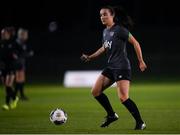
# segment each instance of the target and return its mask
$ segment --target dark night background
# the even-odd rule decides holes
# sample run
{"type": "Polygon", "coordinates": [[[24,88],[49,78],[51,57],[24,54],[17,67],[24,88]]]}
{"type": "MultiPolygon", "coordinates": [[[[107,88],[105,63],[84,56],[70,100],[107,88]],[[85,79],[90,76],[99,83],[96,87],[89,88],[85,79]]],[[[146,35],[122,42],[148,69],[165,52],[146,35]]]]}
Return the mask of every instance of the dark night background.
{"type": "Polygon", "coordinates": [[[133,19],[135,23],[135,28],[131,31],[140,43],[142,47],[144,58],[148,66],[148,70],[143,74],[140,73],[137,64],[136,56],[132,46],[128,45],[128,55],[132,64],[134,77],[151,78],[157,78],[161,76],[167,76],[172,78],[177,77],[180,72],[180,53],[179,37],[180,25],[179,4],[174,1],[161,1],[157,3],[157,1],[131,0],[62,0],[58,2],[53,1],[41,2],[26,1],[22,2],[13,1],[15,2],[8,1],[1,3],[0,14],[0,27],[1,29],[6,26],[15,26],[16,28],[23,27],[29,29],[30,38],[29,43],[33,48],[35,52],[35,57],[28,59],[27,74],[28,81],[35,81],[37,80],[47,82],[62,82],[64,71],[69,70],[88,70],[103,69],[105,60],[103,57],[94,62],[86,64],[81,63],[79,58],[83,52],[88,54],[93,52],[101,46],[101,35],[103,28],[99,18],[99,11],[102,6],[107,5],[117,6],[120,5],[125,8],[128,13],[133,19]],[[53,32],[49,32],[49,24],[52,22],[56,22],[58,26],[57,30],[53,32]]]}

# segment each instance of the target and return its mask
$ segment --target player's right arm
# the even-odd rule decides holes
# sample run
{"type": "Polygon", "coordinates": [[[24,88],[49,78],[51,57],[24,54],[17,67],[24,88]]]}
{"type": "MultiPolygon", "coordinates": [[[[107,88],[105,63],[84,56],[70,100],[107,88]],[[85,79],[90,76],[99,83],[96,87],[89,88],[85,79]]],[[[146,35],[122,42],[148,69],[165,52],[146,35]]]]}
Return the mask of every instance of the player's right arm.
{"type": "Polygon", "coordinates": [[[100,48],[94,53],[90,55],[82,54],[81,59],[82,61],[87,62],[93,60],[97,58],[105,52],[105,48],[103,46],[100,48]]]}

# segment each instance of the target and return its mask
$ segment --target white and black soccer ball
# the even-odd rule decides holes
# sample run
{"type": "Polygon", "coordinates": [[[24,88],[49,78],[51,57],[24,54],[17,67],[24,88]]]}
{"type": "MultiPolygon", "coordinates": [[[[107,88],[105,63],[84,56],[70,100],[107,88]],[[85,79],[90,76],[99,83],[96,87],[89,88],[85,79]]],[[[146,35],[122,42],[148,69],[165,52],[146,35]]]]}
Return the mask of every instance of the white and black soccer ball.
{"type": "Polygon", "coordinates": [[[56,125],[61,125],[67,122],[67,114],[64,110],[60,109],[56,108],[58,109],[53,109],[55,110],[51,111],[50,116],[50,121],[56,125]]]}

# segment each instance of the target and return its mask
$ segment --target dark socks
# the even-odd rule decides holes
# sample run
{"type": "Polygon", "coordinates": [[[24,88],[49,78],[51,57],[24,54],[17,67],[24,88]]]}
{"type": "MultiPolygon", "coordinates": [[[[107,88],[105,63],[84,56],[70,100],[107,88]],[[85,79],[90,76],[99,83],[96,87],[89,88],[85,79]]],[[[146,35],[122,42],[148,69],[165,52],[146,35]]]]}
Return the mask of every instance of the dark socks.
{"type": "Polygon", "coordinates": [[[6,105],[9,105],[10,103],[10,96],[8,95],[6,95],[5,101],[6,105]]]}
{"type": "Polygon", "coordinates": [[[103,107],[106,111],[109,117],[110,116],[114,116],[114,112],[110,103],[107,96],[103,93],[101,94],[100,95],[95,97],[95,98],[103,107]]]}
{"type": "Polygon", "coordinates": [[[127,98],[127,100],[123,102],[123,104],[129,111],[132,115],[136,121],[136,123],[143,123],[143,122],[138,109],[135,103],[129,98],[128,100],[127,98]]]}
{"type": "Polygon", "coordinates": [[[20,96],[23,97],[24,97],[24,84],[25,83],[21,82],[22,83],[16,82],[15,87],[15,92],[17,95],[18,91],[20,92],[20,96]]]}
{"type": "Polygon", "coordinates": [[[16,97],[14,92],[13,91],[12,87],[6,87],[6,104],[9,105],[11,99],[15,100],[16,97]]]}
{"type": "Polygon", "coordinates": [[[20,96],[23,97],[24,97],[24,83],[20,83],[20,96]]]}

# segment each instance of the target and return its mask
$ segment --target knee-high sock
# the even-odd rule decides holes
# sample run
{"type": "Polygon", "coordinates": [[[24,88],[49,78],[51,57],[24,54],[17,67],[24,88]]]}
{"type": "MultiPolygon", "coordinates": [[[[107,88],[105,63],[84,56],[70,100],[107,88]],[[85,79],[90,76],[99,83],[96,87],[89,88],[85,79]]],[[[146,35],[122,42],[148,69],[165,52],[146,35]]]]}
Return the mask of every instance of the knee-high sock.
{"type": "Polygon", "coordinates": [[[127,98],[127,100],[123,102],[123,104],[129,111],[132,115],[136,121],[136,123],[143,123],[143,121],[141,117],[140,113],[135,103],[129,98],[128,100],[127,98]]]}
{"type": "Polygon", "coordinates": [[[95,97],[95,98],[103,107],[106,111],[109,116],[114,116],[114,112],[110,103],[107,96],[103,93],[101,94],[100,95],[95,97]]]}
{"type": "Polygon", "coordinates": [[[24,95],[24,82],[16,82],[15,87],[15,92],[17,95],[18,91],[20,92],[20,96],[23,97],[24,95]]]}
{"type": "Polygon", "coordinates": [[[6,104],[10,105],[9,104],[11,99],[15,100],[16,97],[12,87],[10,87],[6,86],[6,104]]]}

